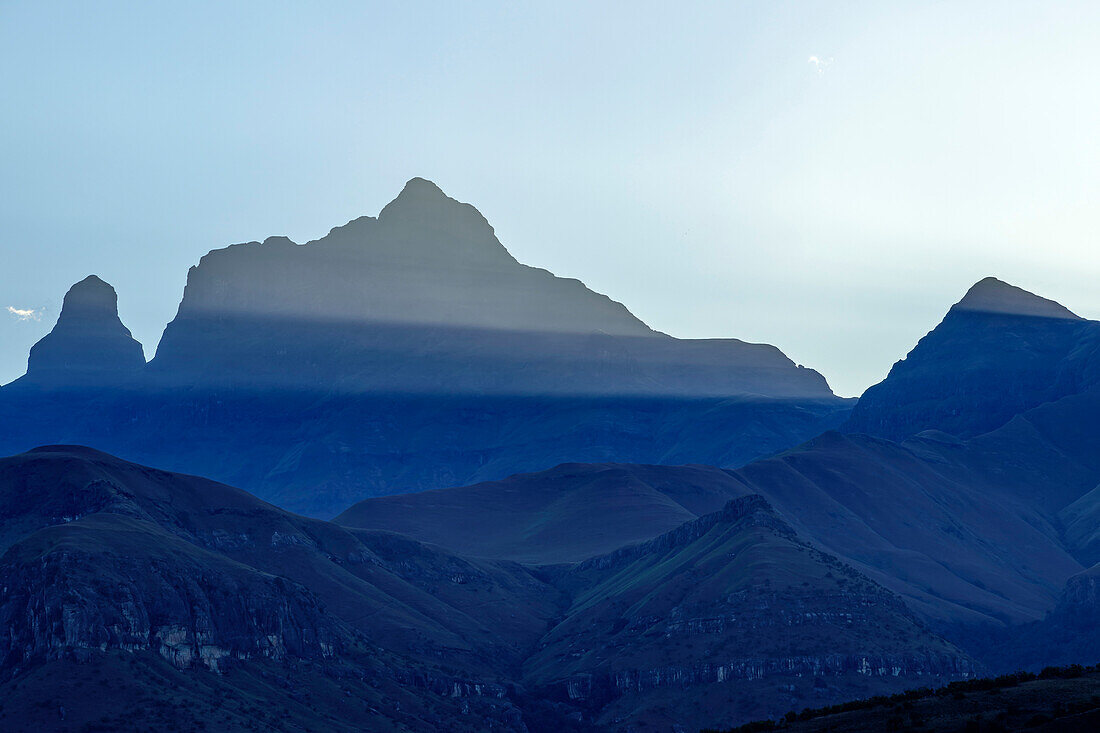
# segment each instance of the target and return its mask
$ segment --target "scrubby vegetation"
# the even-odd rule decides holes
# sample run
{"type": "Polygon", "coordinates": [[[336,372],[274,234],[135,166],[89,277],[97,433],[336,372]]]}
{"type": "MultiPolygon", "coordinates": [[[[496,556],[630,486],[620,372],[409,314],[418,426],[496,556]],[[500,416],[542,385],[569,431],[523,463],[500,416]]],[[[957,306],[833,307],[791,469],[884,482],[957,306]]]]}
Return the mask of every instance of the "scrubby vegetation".
{"type": "MultiPolygon", "coordinates": [[[[926,727],[937,730],[998,731],[1037,728],[1056,721],[1066,730],[1086,730],[1100,718],[1100,665],[1086,666],[1076,664],[1062,667],[1048,667],[1037,673],[1020,671],[994,677],[957,681],[938,688],[922,687],[887,696],[881,695],[823,707],[788,712],[782,719],[753,721],[731,729],[725,733],[762,733],[768,731],[855,730],[901,730],[926,727]],[[1021,694],[1006,694],[1016,690],[1021,694]]],[[[706,733],[718,733],[711,728],[706,733]]]]}

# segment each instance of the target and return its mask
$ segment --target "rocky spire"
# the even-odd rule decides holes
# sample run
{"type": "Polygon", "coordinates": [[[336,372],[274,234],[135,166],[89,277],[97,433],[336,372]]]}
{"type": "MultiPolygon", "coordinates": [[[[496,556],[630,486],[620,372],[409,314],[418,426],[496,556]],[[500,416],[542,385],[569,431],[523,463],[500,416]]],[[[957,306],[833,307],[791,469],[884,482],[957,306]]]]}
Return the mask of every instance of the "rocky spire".
{"type": "Polygon", "coordinates": [[[93,274],[70,288],[65,297],[61,313],[53,330],[33,346],[30,352],[26,380],[57,385],[74,384],[91,384],[125,380],[146,365],[142,348],[121,321],[117,309],[117,295],[113,287],[93,274]]]}

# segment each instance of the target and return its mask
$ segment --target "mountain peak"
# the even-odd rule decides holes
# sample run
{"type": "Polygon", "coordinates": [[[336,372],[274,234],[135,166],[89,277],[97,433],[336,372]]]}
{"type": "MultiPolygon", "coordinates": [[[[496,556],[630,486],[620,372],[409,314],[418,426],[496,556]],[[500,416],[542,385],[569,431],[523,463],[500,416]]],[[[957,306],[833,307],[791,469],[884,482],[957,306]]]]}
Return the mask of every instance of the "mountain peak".
{"type": "Polygon", "coordinates": [[[59,322],[75,319],[97,318],[102,317],[117,319],[117,294],[112,286],[93,274],[73,285],[65,295],[59,322]]]}
{"type": "Polygon", "coordinates": [[[448,198],[439,186],[432,181],[421,177],[413,177],[407,181],[403,189],[402,193],[411,192],[418,192],[424,195],[433,195],[444,198],[448,198]]]}
{"type": "Polygon", "coordinates": [[[1020,413],[1094,385],[1096,378],[1089,364],[1095,353],[1098,333],[1095,323],[1081,319],[1063,306],[989,276],[975,284],[932,331],[922,338],[904,360],[896,363],[885,380],[869,388],[861,397],[844,429],[898,441],[931,428],[964,439],[997,429],[1020,413]]]}
{"type": "Polygon", "coordinates": [[[410,211],[421,211],[425,213],[442,208],[464,207],[476,212],[475,208],[471,205],[462,203],[448,196],[438,185],[431,181],[420,177],[415,177],[408,180],[397,197],[383,208],[378,217],[381,220],[393,215],[410,211]]]}
{"type": "Polygon", "coordinates": [[[411,178],[398,196],[383,208],[378,217],[378,223],[397,244],[404,255],[416,257],[420,262],[436,262],[453,261],[457,263],[476,264],[494,263],[509,266],[518,264],[498,240],[492,227],[484,216],[472,205],[460,202],[446,195],[434,182],[421,178],[411,178]]]}
{"type": "Polygon", "coordinates": [[[90,275],[71,287],[65,295],[61,312],[54,329],[32,347],[28,361],[27,377],[33,381],[63,384],[97,382],[131,374],[145,365],[143,349],[118,317],[117,294],[113,287],[95,275],[90,275]]]}
{"type": "Polygon", "coordinates": [[[1081,320],[1078,316],[1060,304],[1004,282],[994,277],[986,277],[971,287],[962,299],[952,307],[952,311],[965,311],[1074,320],[1081,320]]]}

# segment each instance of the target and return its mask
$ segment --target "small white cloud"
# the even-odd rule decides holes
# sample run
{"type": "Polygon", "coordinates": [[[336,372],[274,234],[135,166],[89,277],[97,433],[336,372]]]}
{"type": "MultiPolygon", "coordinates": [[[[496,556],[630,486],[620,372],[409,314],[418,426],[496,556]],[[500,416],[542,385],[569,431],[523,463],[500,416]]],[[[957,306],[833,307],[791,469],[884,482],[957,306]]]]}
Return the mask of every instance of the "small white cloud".
{"type": "Polygon", "coordinates": [[[40,320],[42,313],[41,309],[22,309],[11,306],[7,306],[7,310],[11,316],[20,321],[40,320]]]}
{"type": "Polygon", "coordinates": [[[813,65],[819,76],[820,75],[824,75],[825,71],[833,62],[832,56],[827,58],[814,55],[809,57],[808,63],[813,65]]]}

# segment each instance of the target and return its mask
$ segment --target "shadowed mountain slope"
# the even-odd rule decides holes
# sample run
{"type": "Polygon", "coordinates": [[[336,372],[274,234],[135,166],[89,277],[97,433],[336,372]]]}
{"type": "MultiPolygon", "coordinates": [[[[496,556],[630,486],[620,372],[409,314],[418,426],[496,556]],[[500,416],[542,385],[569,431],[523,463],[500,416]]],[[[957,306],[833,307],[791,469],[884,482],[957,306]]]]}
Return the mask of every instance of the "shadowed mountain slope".
{"type": "Polygon", "coordinates": [[[989,277],[974,285],[960,302],[952,307],[942,322],[919,342],[906,358],[894,365],[885,381],[866,390],[843,429],[847,432],[861,432],[898,440],[931,428],[967,438],[996,429],[1017,414],[1041,404],[1100,385],[1100,323],[1081,319],[1059,304],[989,277]]]}
{"type": "Polygon", "coordinates": [[[837,699],[838,691],[899,689],[917,679],[944,680],[968,675],[973,668],[967,656],[923,627],[899,599],[842,563],[802,542],[758,495],[735,499],[721,509],[654,539],[572,566],[555,582],[572,594],[572,604],[563,621],[551,630],[525,668],[533,685],[596,709],[598,722],[616,729],[699,728],[709,720],[734,720],[782,713],[796,703],[837,699]]]}
{"type": "MultiPolygon", "coordinates": [[[[1054,351],[1029,353],[1032,367],[997,377],[1016,382],[997,428],[965,439],[928,429],[900,442],[867,435],[827,432],[799,446],[733,470],[705,473],[706,468],[660,468],[663,486],[699,487],[703,475],[711,497],[763,494],[801,536],[845,560],[906,599],[924,617],[944,629],[991,627],[1035,621],[1055,606],[1065,581],[1094,559],[1093,495],[1085,496],[1100,480],[1100,390],[1090,380],[1096,323],[1077,319],[1059,306],[1005,285],[982,281],[909,358],[917,368],[942,367],[956,350],[940,338],[980,306],[980,318],[1001,318],[996,307],[1023,310],[1028,344],[1056,344],[1054,351]],[[1051,400],[1050,383],[1024,380],[1025,375],[1061,373],[1063,383],[1051,400]]],[[[566,560],[615,540],[628,541],[647,531],[652,537],[686,507],[642,476],[652,468],[617,465],[612,472],[603,466],[571,466],[494,483],[411,496],[369,500],[341,515],[340,522],[380,528],[389,527],[451,547],[495,558],[566,560]],[[628,496],[628,511],[585,518],[586,494],[597,488],[608,495],[628,496]],[[569,529],[570,547],[559,550],[541,535],[559,520],[569,529]]],[[[986,419],[975,401],[996,398],[984,381],[986,365],[1019,363],[1020,340],[1009,336],[999,321],[960,330],[961,349],[980,349],[984,362],[947,370],[958,383],[973,386],[968,409],[986,419]],[[969,340],[994,335],[978,347],[969,340]]],[[[878,389],[895,389],[895,381],[936,394],[942,383],[908,378],[901,368],[878,389]]],[[[914,391],[911,405],[923,400],[914,391]]]]}
{"type": "Polygon", "coordinates": [[[1057,509],[1087,489],[1096,476],[1093,468],[1067,458],[1057,444],[1036,435],[1027,419],[1021,418],[996,432],[964,443],[943,434],[924,433],[900,444],[864,436],[830,433],[792,450],[734,472],[752,490],[764,492],[795,528],[827,551],[836,553],[907,599],[921,613],[947,627],[1021,622],[1039,618],[1054,605],[1064,580],[1081,568],[1060,539],[1057,509]]]}
{"type": "Polygon", "coordinates": [[[1058,515],[1065,530],[1065,537],[1067,544],[1084,565],[1091,566],[1100,562],[1100,485],[1064,508],[1058,515]]]}
{"type": "Polygon", "coordinates": [[[651,466],[627,464],[564,464],[548,471],[513,476],[503,480],[462,487],[383,497],[360,502],[333,520],[341,525],[397,531],[475,557],[502,558],[537,564],[574,562],[657,536],[699,516],[718,510],[728,501],[744,494],[743,486],[720,469],[704,466],[651,466]]]}
{"type": "Polygon", "coordinates": [[[0,605],[4,640],[0,667],[9,675],[21,673],[28,665],[87,658],[110,648],[153,653],[183,670],[198,666],[218,669],[256,658],[293,666],[301,661],[322,664],[337,660],[345,672],[386,685],[419,687],[423,697],[480,684],[485,703],[503,697],[501,681],[515,677],[527,647],[559,612],[556,592],[516,565],[470,562],[393,534],[349,531],[281,511],[239,490],[202,479],[152,470],[84,448],[50,447],[0,461],[0,501],[6,550],[0,562],[0,577],[8,589],[0,605]]]}
{"type": "Polygon", "coordinates": [[[872,437],[828,432],[806,444],[733,471],[687,466],[573,465],[471,486],[366,500],[336,518],[342,524],[398,531],[472,555],[529,562],[567,562],[670,529],[685,516],[699,516],[728,499],[752,493],[764,495],[801,536],[846,560],[907,599],[922,615],[946,627],[1025,622],[1040,618],[1055,604],[1065,579],[1082,568],[1062,539],[1058,510],[1090,489],[1100,473],[1086,458],[1100,448],[1096,437],[1080,447],[1074,428],[1057,432],[1043,422],[1056,407],[1076,418],[1078,410],[1093,411],[1100,396],[1089,393],[1021,416],[996,432],[964,442],[943,434],[929,432],[899,444],[872,437]]]}
{"type": "Polygon", "coordinates": [[[991,635],[979,651],[993,669],[1005,672],[1018,669],[1037,671],[1051,665],[1088,664],[1090,660],[1100,659],[1100,565],[1095,565],[1067,579],[1058,603],[1046,617],[1038,621],[991,635]]]}
{"type": "MultiPolygon", "coordinates": [[[[796,687],[814,700],[833,701],[870,690],[897,690],[909,674],[953,677],[969,673],[969,659],[912,621],[896,598],[839,563],[802,544],[758,497],[743,498],[661,537],[574,567],[527,568],[508,562],[467,559],[397,534],[346,528],[293,515],[220,483],[135,465],[85,447],[52,446],[0,461],[0,691],[6,692],[0,720],[10,730],[38,724],[66,731],[105,720],[120,728],[205,716],[222,730],[242,730],[250,720],[273,729],[529,730],[618,729],[644,719],[694,725],[700,718],[687,707],[658,711],[668,694],[727,701],[730,719],[785,705],[796,687]],[[74,703],[57,696],[99,681],[112,686],[112,702],[82,694],[74,703]],[[599,654],[574,652],[614,635],[611,665],[599,654]],[[140,710],[123,712],[124,700],[143,700],[140,710]],[[216,711],[205,701],[212,693],[224,702],[216,711]],[[751,630],[774,624],[765,641],[751,630]],[[668,678],[654,664],[680,670],[668,678]]],[[[677,495],[688,504],[708,495],[686,490],[677,495]]]]}

